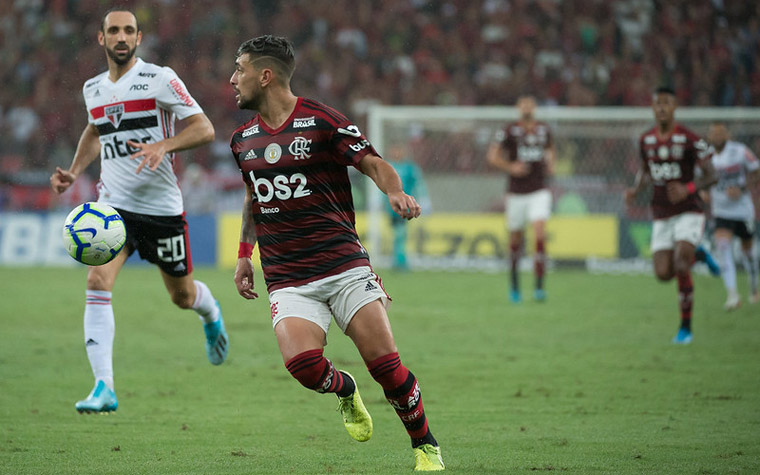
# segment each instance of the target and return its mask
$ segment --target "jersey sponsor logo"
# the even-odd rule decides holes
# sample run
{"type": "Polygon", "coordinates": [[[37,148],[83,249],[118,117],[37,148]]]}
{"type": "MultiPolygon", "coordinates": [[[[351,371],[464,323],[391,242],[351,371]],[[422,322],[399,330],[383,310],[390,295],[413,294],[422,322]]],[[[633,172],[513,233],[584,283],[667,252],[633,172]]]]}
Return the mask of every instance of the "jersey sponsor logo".
{"type": "Polygon", "coordinates": [[[337,128],[337,131],[342,134],[347,135],[354,137],[358,137],[357,138],[361,136],[361,132],[357,126],[352,124],[344,128],[341,127],[337,128]]]}
{"type": "Polygon", "coordinates": [[[307,179],[305,175],[301,173],[296,173],[290,176],[282,174],[276,176],[271,180],[264,178],[256,178],[252,170],[248,173],[252,183],[252,189],[259,203],[267,203],[276,197],[281,200],[287,200],[291,198],[299,198],[309,196],[312,192],[306,187],[307,183],[307,179]],[[295,190],[292,190],[290,185],[297,185],[295,190]]]}
{"type": "Polygon", "coordinates": [[[242,131],[242,138],[246,138],[252,135],[260,133],[259,132],[259,126],[260,125],[256,124],[242,131]]]}
{"type": "Polygon", "coordinates": [[[364,139],[357,143],[358,144],[352,144],[348,146],[355,152],[358,152],[370,145],[369,141],[365,139],[364,139]]]}
{"type": "Polygon", "coordinates": [[[651,163],[649,166],[650,172],[652,179],[658,182],[680,179],[682,175],[681,167],[679,163],[673,162],[665,162],[663,163],[651,163]]]}
{"type": "Polygon", "coordinates": [[[194,102],[190,96],[185,90],[183,86],[177,78],[170,80],[169,84],[171,88],[178,98],[188,106],[193,106],[194,102]]]}
{"type": "Polygon", "coordinates": [[[270,143],[265,150],[264,157],[267,163],[272,164],[278,162],[282,155],[282,150],[279,144],[275,143],[270,143]]]}
{"type": "Polygon", "coordinates": [[[304,118],[295,118],[293,124],[293,128],[301,128],[312,127],[316,126],[316,121],[314,116],[310,117],[304,118]]]}
{"type": "Polygon", "coordinates": [[[258,158],[254,150],[249,150],[244,157],[244,161],[250,160],[258,158]]]}
{"type": "Polygon", "coordinates": [[[131,91],[147,91],[149,87],[149,85],[147,84],[133,84],[130,88],[131,91]]]}
{"type": "Polygon", "coordinates": [[[156,77],[156,73],[140,72],[139,71],[138,76],[143,77],[152,78],[156,77]]]}
{"type": "Polygon", "coordinates": [[[135,142],[148,143],[152,137],[148,136],[145,136],[141,139],[137,137],[120,140],[118,135],[113,135],[110,142],[101,142],[101,154],[103,159],[107,160],[119,157],[122,158],[127,157],[139,150],[130,146],[127,142],[130,140],[135,142]]]}
{"type": "Polygon", "coordinates": [[[685,144],[687,141],[687,137],[683,134],[674,134],[671,139],[671,141],[675,144],[685,144]]]}
{"type": "Polygon", "coordinates": [[[312,140],[301,136],[297,136],[290,145],[288,151],[293,155],[295,160],[303,160],[307,159],[311,157],[310,150],[310,145],[312,142],[312,140]]]}
{"type": "Polygon", "coordinates": [[[657,149],[658,158],[662,160],[667,160],[669,157],[669,150],[667,146],[663,145],[662,145],[657,149]]]}
{"type": "Polygon", "coordinates": [[[109,121],[117,130],[121,122],[122,117],[125,110],[123,102],[122,104],[111,105],[104,108],[104,114],[108,121],[109,121]]]}
{"type": "Polygon", "coordinates": [[[261,207],[260,209],[262,214],[275,214],[280,212],[280,211],[279,207],[275,207],[271,208],[261,207]]]}
{"type": "Polygon", "coordinates": [[[644,137],[644,143],[648,145],[652,145],[656,144],[657,140],[655,136],[653,135],[649,135],[644,137]]]}

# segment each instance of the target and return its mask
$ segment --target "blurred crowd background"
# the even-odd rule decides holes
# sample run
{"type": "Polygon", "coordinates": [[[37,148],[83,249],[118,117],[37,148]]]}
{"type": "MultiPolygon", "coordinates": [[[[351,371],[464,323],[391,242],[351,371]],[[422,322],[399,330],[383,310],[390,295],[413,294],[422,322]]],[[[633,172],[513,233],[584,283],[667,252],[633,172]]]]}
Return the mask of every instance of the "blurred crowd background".
{"type": "MultiPolygon", "coordinates": [[[[176,167],[182,180],[213,193],[240,187],[240,178],[228,150],[229,134],[251,114],[237,110],[229,83],[237,46],[248,38],[268,33],[289,36],[297,48],[297,69],[293,83],[293,92],[331,104],[364,126],[369,104],[438,105],[512,105],[519,94],[533,93],[541,105],[586,106],[647,106],[655,84],[673,84],[682,106],[757,106],[760,102],[760,2],[720,0],[300,0],[277,2],[266,0],[141,0],[120,2],[135,11],[144,36],[137,53],[142,59],[174,68],[217,128],[216,144],[183,154],[176,167]]],[[[7,0],[0,3],[0,210],[45,209],[77,203],[90,195],[100,167],[93,165],[63,201],[52,200],[46,186],[54,166],[68,167],[87,117],[80,89],[85,80],[105,70],[105,56],[96,39],[102,16],[113,3],[97,0],[7,0]]],[[[212,211],[228,207],[224,199],[210,200],[198,192],[197,211],[212,211]]],[[[421,160],[423,167],[434,166],[434,160],[421,160]]],[[[237,199],[229,207],[239,209],[237,199]]]]}

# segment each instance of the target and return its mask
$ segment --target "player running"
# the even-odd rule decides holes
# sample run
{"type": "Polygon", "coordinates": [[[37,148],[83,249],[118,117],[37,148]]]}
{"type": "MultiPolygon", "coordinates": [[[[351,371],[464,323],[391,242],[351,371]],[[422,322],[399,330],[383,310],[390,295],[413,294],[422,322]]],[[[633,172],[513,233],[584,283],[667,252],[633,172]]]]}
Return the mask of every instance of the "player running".
{"type": "Polygon", "coordinates": [[[545,225],[551,213],[552,196],[547,184],[547,178],[553,174],[555,154],[551,131],[548,125],[535,119],[536,100],[528,95],[519,98],[516,104],[521,116],[518,121],[507,125],[505,129],[498,132],[487,153],[487,160],[489,164],[507,173],[509,177],[506,204],[506,220],[509,233],[509,249],[511,276],[510,299],[514,304],[522,301],[519,286],[519,262],[524,246],[524,229],[527,222],[532,224],[535,240],[534,268],[535,276],[534,300],[543,301],[547,298],[544,287],[544,280],[546,253],[546,238],[545,225]]]}
{"type": "Polygon", "coordinates": [[[651,244],[655,276],[662,281],[670,281],[675,275],[677,279],[681,318],[681,327],[672,342],[685,345],[692,341],[691,321],[693,298],[693,286],[691,268],[695,260],[696,249],[704,230],[705,219],[697,194],[698,190],[706,189],[716,181],[715,172],[709,159],[711,154],[709,146],[695,134],[676,122],[674,116],[677,105],[674,91],[667,87],[660,87],[653,94],[652,104],[656,125],[641,136],[639,143],[641,167],[636,176],[634,186],[626,190],[624,194],[626,205],[630,206],[638,193],[650,182],[654,185],[651,207],[654,220],[651,244]],[[697,177],[696,168],[702,169],[702,175],[697,177]]]}
{"type": "Polygon", "coordinates": [[[295,66],[293,46],[286,38],[265,35],[246,41],[238,49],[231,81],[239,109],[258,110],[258,114],[235,131],[231,139],[231,148],[247,187],[242,213],[241,244],[234,278],[239,294],[248,299],[257,298],[251,257],[254,244],[258,243],[269,297],[273,327],[286,369],[305,387],[321,393],[336,393],[347,432],[358,441],[367,441],[372,434],[372,419],[362,402],[354,378],[322,355],[331,319],[352,339],[374,379],[380,384],[389,403],[393,406],[409,434],[416,461],[415,470],[444,470],[440,449],[428,426],[417,379],[401,362],[385,309],[390,301],[359,240],[354,226],[354,208],[347,168],[352,165],[370,177],[386,195],[395,212],[407,220],[420,216],[421,208],[414,198],[403,192],[399,175],[377,153],[358,127],[335,109],[291,93],[290,82],[295,66]]]}
{"type": "Polygon", "coordinates": [[[85,346],[95,379],[95,387],[87,398],[76,403],[75,408],[82,413],[115,411],[118,405],[114,387],[112,356],[114,333],[114,315],[111,300],[115,281],[128,256],[137,250],[142,258],[158,266],[173,303],[184,309],[193,309],[201,318],[205,335],[207,357],[212,364],[221,364],[227,356],[228,340],[219,306],[208,287],[192,278],[192,264],[182,198],[173,169],[174,152],[192,148],[211,142],[215,136],[213,126],[172,69],[143,62],[134,54],[142,38],[135,16],[129,9],[117,8],[105,13],[97,40],[105,51],[109,70],[85,82],[83,90],[89,121],[82,134],[69,170],[57,168],[49,180],[55,193],[65,192],[92,161],[101,158],[101,173],[98,185],[98,201],[110,205],[119,211],[126,225],[127,239],[125,250],[107,264],[88,269],[84,326],[85,346]],[[180,134],[174,135],[175,116],[187,124],[180,134]]]}
{"type": "Polygon", "coordinates": [[[727,292],[727,299],[724,306],[729,311],[738,308],[741,304],[741,299],[737,290],[736,271],[732,243],[735,234],[741,241],[742,261],[749,277],[750,285],[749,300],[752,304],[760,301],[760,294],[758,290],[758,260],[753,251],[755,211],[750,190],[756,187],[760,179],[760,162],[748,147],[741,143],[729,140],[729,133],[725,123],[713,122],[708,132],[708,139],[714,150],[712,162],[718,177],[718,183],[710,189],[711,210],[715,225],[714,238],[721,269],[721,273],[727,292]]]}

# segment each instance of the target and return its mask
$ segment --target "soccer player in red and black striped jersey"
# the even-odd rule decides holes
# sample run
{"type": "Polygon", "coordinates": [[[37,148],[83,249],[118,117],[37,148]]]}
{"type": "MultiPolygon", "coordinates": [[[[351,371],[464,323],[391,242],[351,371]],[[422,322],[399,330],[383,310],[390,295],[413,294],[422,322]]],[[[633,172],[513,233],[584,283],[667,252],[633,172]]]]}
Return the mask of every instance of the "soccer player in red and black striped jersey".
{"type": "MultiPolygon", "coordinates": [[[[697,256],[697,250],[703,234],[705,219],[697,194],[698,190],[707,189],[718,180],[710,158],[712,153],[707,143],[691,131],[675,121],[676,99],[674,91],[668,87],[661,87],[656,90],[651,99],[656,125],[641,136],[639,146],[641,165],[633,186],[625,191],[624,198],[629,206],[647,183],[652,183],[654,190],[651,201],[651,207],[654,221],[651,242],[655,275],[660,281],[670,281],[676,276],[681,316],[681,325],[673,343],[688,344],[692,341],[691,323],[693,294],[691,268],[697,256]],[[702,169],[699,177],[696,169],[702,169]]],[[[703,250],[701,259],[706,258],[703,250]]]]}
{"type": "Polygon", "coordinates": [[[322,353],[332,319],[352,339],[374,379],[381,385],[389,403],[393,406],[409,434],[416,461],[415,470],[444,470],[440,449],[428,426],[417,379],[401,362],[386,312],[390,300],[372,267],[355,229],[354,208],[347,167],[352,165],[371,178],[386,195],[393,210],[406,220],[418,217],[422,209],[414,198],[404,193],[400,179],[394,168],[380,157],[362,132],[341,113],[315,100],[294,96],[289,85],[295,66],[293,45],[285,38],[266,35],[244,42],[238,49],[231,82],[239,109],[258,110],[258,114],[234,132],[230,145],[247,187],[242,214],[241,242],[234,279],[239,293],[247,299],[257,298],[251,254],[257,241],[270,302],[272,324],[286,368],[302,385],[317,392],[336,394],[347,431],[358,442],[370,439],[373,423],[360,397],[353,376],[336,368],[322,353]]]}

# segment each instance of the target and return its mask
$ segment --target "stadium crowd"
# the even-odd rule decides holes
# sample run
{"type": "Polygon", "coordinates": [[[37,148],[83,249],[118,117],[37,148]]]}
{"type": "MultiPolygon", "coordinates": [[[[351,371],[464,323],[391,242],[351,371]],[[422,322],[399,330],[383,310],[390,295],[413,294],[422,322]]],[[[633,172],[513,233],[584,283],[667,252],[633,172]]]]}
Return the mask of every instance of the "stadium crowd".
{"type": "MultiPolygon", "coordinates": [[[[183,156],[208,171],[223,162],[230,166],[227,141],[232,130],[247,117],[236,108],[229,82],[236,48],[246,38],[267,33],[289,36],[297,46],[299,71],[293,82],[294,92],[329,103],[362,122],[367,106],[372,103],[418,105],[512,105],[519,93],[533,92],[541,103],[573,106],[648,105],[653,84],[673,83],[682,106],[747,106],[760,104],[760,3],[717,0],[390,0],[368,1],[336,0],[300,0],[273,2],[267,0],[135,1],[121,2],[135,10],[146,37],[137,54],[148,61],[170,66],[178,72],[217,128],[216,144],[183,156]]],[[[0,138],[0,209],[48,208],[47,194],[41,192],[55,166],[68,167],[86,118],[81,93],[82,82],[102,71],[103,52],[96,39],[102,16],[110,4],[99,0],[13,0],[0,3],[0,138]]],[[[236,169],[215,174],[222,182],[239,183],[236,169]]]]}

